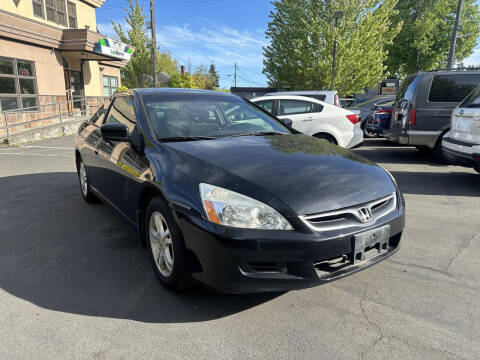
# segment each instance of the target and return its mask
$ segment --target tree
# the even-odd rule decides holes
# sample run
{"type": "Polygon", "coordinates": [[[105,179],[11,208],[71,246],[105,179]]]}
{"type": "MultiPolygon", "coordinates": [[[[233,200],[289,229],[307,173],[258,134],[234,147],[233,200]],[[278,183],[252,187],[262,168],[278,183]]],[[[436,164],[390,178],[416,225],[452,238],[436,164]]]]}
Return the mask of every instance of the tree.
{"type": "Polygon", "coordinates": [[[188,72],[183,75],[179,73],[172,75],[169,82],[169,87],[174,88],[192,88],[192,89],[196,88],[194,81],[191,75],[188,72]]]}
{"type": "Polygon", "coordinates": [[[220,77],[216,69],[216,67],[214,63],[213,62],[210,64],[209,73],[211,80],[212,78],[214,88],[219,88],[219,81],[220,77]]]}
{"type": "MultiPolygon", "coordinates": [[[[144,13],[144,7],[139,5],[139,0],[129,0],[129,6],[125,11],[127,12],[125,19],[127,25],[125,30],[123,25],[112,22],[115,31],[119,39],[123,42],[133,46],[135,51],[130,61],[121,71],[122,83],[129,88],[135,88],[148,86],[152,86],[153,82],[152,75],[153,64],[152,57],[152,40],[147,36],[146,21],[146,17],[144,13]]],[[[163,53],[157,50],[157,67],[156,72],[161,71],[170,75],[178,73],[178,63],[167,53],[163,53]]]]}
{"type": "Polygon", "coordinates": [[[321,90],[329,87],[332,62],[332,50],[335,39],[337,39],[337,61],[334,88],[344,96],[375,85],[385,76],[384,62],[387,56],[386,47],[400,30],[401,24],[390,26],[390,16],[398,13],[394,8],[398,0],[277,0],[273,2],[274,8],[271,12],[266,37],[270,39],[270,44],[264,48],[264,71],[270,86],[281,87],[288,86],[295,90],[321,90]],[[334,13],[340,10],[345,13],[335,28],[334,22],[334,13]]]}
{"type": "Polygon", "coordinates": [[[193,73],[193,78],[196,88],[201,89],[209,90],[213,90],[215,89],[215,85],[214,80],[211,76],[210,71],[206,66],[202,65],[201,65],[196,68],[194,75],[193,73]]]}
{"type": "Polygon", "coordinates": [[[112,21],[114,30],[121,41],[135,47],[135,51],[128,64],[121,70],[122,82],[126,87],[133,88],[141,87],[145,84],[143,74],[152,74],[152,69],[151,42],[146,33],[144,7],[139,5],[139,0],[129,0],[129,8],[124,10],[127,12],[125,19],[128,29],[125,33],[122,23],[117,24],[112,21]]]}
{"type": "MultiPolygon", "coordinates": [[[[456,12],[458,0],[399,0],[396,6],[398,14],[390,18],[393,26],[403,23],[402,29],[392,44],[388,46],[389,52],[387,64],[389,72],[401,77],[418,71],[426,71],[446,67],[447,60],[456,12]]],[[[480,33],[480,14],[479,7],[475,0],[464,0],[463,4],[461,21],[462,29],[458,34],[455,56],[455,62],[460,62],[471,54],[476,44],[476,40],[480,33]]]]}

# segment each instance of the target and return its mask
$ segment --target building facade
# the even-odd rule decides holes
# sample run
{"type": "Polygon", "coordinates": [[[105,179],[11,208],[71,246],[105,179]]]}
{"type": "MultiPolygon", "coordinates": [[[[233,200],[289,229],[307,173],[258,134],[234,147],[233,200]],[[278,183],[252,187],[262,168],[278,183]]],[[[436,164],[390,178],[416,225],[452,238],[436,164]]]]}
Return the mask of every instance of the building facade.
{"type": "Polygon", "coordinates": [[[68,111],[85,105],[85,99],[94,99],[112,95],[121,84],[120,71],[128,62],[134,50],[129,46],[107,38],[98,33],[95,10],[103,5],[104,0],[0,0],[0,111],[16,111],[24,113],[40,112],[47,104],[65,104],[68,111]]]}

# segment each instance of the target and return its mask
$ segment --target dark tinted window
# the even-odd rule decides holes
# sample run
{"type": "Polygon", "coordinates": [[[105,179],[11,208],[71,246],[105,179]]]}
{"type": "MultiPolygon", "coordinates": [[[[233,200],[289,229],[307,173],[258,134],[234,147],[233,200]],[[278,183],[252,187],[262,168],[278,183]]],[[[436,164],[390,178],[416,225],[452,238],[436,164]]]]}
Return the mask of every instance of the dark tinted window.
{"type": "Polygon", "coordinates": [[[480,87],[477,87],[474,91],[470,93],[460,105],[460,107],[480,107],[480,87]]]}
{"type": "Polygon", "coordinates": [[[443,102],[460,103],[480,82],[480,74],[456,74],[452,75],[438,75],[434,76],[431,87],[428,99],[431,102],[443,102]]]}
{"type": "Polygon", "coordinates": [[[108,117],[106,121],[107,124],[114,123],[120,123],[124,124],[129,128],[129,132],[132,133],[136,124],[136,118],[133,106],[133,97],[129,95],[122,95],[116,98],[115,98],[112,106],[108,114],[108,117]]]}
{"type": "Polygon", "coordinates": [[[404,99],[408,101],[412,101],[414,97],[416,89],[417,88],[420,76],[416,75],[412,75],[405,78],[402,83],[397,94],[396,101],[397,102],[404,100],[404,99]]]}
{"type": "Polygon", "coordinates": [[[310,97],[316,99],[316,100],[325,101],[326,97],[326,95],[307,95],[307,97],[310,97]]]}

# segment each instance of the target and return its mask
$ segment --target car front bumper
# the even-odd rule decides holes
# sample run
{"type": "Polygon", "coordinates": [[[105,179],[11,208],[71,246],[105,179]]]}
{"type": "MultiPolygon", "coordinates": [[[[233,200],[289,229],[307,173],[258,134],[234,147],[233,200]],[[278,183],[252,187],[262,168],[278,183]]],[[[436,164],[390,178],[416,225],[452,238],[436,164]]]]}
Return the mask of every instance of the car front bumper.
{"type": "Polygon", "coordinates": [[[196,216],[178,213],[177,217],[182,231],[192,267],[189,271],[191,279],[221,293],[248,293],[286,291],[311,287],[342,278],[367,268],[393,255],[398,249],[405,221],[403,198],[401,204],[395,211],[378,220],[375,224],[347,234],[338,231],[334,234],[323,235],[312,230],[276,231],[260,231],[226,228],[216,225],[196,216]],[[353,252],[353,239],[354,235],[373,229],[379,228],[386,225],[390,225],[390,235],[387,251],[363,261],[354,264],[348,260],[353,252]],[[337,270],[324,272],[324,268],[318,268],[320,262],[343,257],[345,264],[337,270]]]}

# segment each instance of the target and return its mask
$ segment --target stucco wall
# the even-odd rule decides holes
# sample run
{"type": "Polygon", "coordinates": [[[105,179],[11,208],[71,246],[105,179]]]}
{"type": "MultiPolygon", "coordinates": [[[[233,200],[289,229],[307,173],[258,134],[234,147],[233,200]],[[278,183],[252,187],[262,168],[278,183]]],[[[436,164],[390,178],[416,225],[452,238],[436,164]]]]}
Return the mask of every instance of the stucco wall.
{"type": "MultiPolygon", "coordinates": [[[[32,0],[22,0],[18,1],[11,0],[0,0],[0,9],[11,12],[24,17],[60,28],[67,28],[63,26],[46,20],[45,11],[44,12],[45,19],[34,16],[33,11],[32,0]],[[14,5],[17,1],[18,5],[14,5]]],[[[77,21],[78,27],[83,29],[86,25],[90,26],[90,30],[96,31],[96,19],[95,8],[85,3],[78,0],[69,0],[76,4],[77,21]]]]}
{"type": "Polygon", "coordinates": [[[62,62],[62,56],[58,51],[32,46],[16,42],[8,41],[0,39],[0,56],[8,57],[26,60],[34,61],[39,95],[65,95],[65,85],[62,62]]]}

